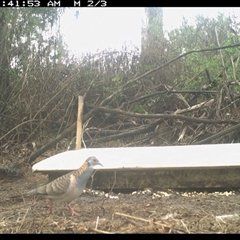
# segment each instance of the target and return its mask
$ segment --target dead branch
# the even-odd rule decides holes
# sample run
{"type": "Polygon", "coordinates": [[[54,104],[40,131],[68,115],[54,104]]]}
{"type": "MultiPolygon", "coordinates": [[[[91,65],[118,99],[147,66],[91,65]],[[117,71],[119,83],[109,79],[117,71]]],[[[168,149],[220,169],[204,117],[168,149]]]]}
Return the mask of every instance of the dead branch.
{"type": "MultiPolygon", "coordinates": [[[[181,93],[176,93],[177,98],[178,98],[188,107],[190,107],[189,103],[188,103],[181,93]]],[[[170,91],[174,89],[173,88],[172,86],[165,86],[169,92],[170,91]]]]}
{"type": "Polygon", "coordinates": [[[193,117],[189,117],[180,115],[170,114],[143,114],[128,112],[120,110],[114,109],[110,109],[102,107],[97,107],[98,110],[104,112],[109,113],[113,113],[126,116],[141,118],[152,118],[171,119],[177,119],[189,122],[200,123],[217,124],[221,124],[225,123],[230,124],[235,124],[239,123],[238,121],[230,120],[214,120],[197,118],[193,117]]]}
{"type": "Polygon", "coordinates": [[[121,133],[125,133],[127,131],[132,130],[140,128],[135,126],[133,127],[132,125],[132,128],[127,128],[123,130],[107,130],[95,128],[93,129],[86,129],[85,131],[88,135],[95,134],[99,135],[100,136],[104,136],[113,135],[121,133]]]}
{"type": "Polygon", "coordinates": [[[219,95],[217,99],[216,116],[216,117],[220,117],[220,113],[221,105],[223,97],[223,88],[220,89],[222,90],[220,90],[218,95],[219,95]]]}
{"type": "MultiPolygon", "coordinates": [[[[226,83],[226,79],[229,79],[226,68],[224,61],[223,54],[222,55],[222,50],[220,50],[220,54],[222,63],[223,71],[223,85],[226,91],[226,94],[230,101],[231,100],[232,102],[232,98],[228,87],[226,83]]],[[[218,35],[216,27],[215,26],[215,30],[216,38],[218,46],[220,46],[218,35]]],[[[234,103],[234,107],[236,108],[236,106],[234,103]]]]}
{"type": "Polygon", "coordinates": [[[185,109],[179,109],[174,112],[174,114],[178,114],[190,112],[197,110],[203,107],[207,107],[211,105],[214,101],[214,99],[210,99],[212,100],[202,102],[202,103],[195,105],[185,109]]]}
{"type": "MultiPolygon", "coordinates": [[[[136,125],[135,123],[131,121],[129,122],[122,122],[122,121],[119,123],[115,123],[107,126],[106,129],[119,129],[117,130],[122,129],[124,129],[132,127],[135,127],[136,125]]],[[[104,129],[106,128],[102,129],[102,130],[106,130],[104,129]]],[[[90,130],[93,128],[88,129],[90,130]]]]}
{"type": "Polygon", "coordinates": [[[216,134],[213,135],[207,138],[202,140],[195,143],[193,144],[204,144],[208,143],[213,140],[223,136],[231,132],[240,128],[240,123],[239,123],[235,125],[216,134]]]}
{"type": "Polygon", "coordinates": [[[150,94],[140,97],[130,101],[126,102],[122,105],[123,107],[130,104],[144,100],[158,95],[169,94],[185,93],[192,94],[216,94],[219,92],[215,91],[202,91],[186,90],[169,90],[171,91],[166,90],[164,91],[160,91],[150,94]]]}
{"type": "Polygon", "coordinates": [[[201,91],[187,90],[172,90],[167,92],[170,94],[181,93],[198,94],[215,94],[218,92],[216,91],[201,91]]]}
{"type": "Polygon", "coordinates": [[[163,121],[164,120],[160,119],[156,121],[155,122],[143,127],[141,126],[138,128],[132,131],[128,130],[126,132],[118,134],[105,137],[96,139],[92,139],[84,141],[88,144],[93,143],[105,142],[113,140],[115,140],[135,135],[144,133],[149,132],[155,129],[155,127],[163,121]]]}
{"type": "Polygon", "coordinates": [[[137,220],[143,221],[149,223],[150,223],[151,219],[149,220],[137,217],[136,217],[129,215],[121,213],[116,212],[115,215],[121,216],[124,217],[131,218],[137,220]]]}

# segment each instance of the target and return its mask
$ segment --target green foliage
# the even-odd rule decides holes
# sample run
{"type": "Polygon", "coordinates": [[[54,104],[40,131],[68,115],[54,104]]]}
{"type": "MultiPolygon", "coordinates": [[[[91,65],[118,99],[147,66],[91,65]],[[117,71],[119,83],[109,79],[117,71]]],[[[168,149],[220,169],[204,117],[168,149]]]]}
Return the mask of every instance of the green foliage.
{"type": "Polygon", "coordinates": [[[148,113],[145,109],[143,105],[139,104],[136,104],[134,107],[133,112],[144,114],[148,114],[148,113]]]}
{"type": "MultiPolygon", "coordinates": [[[[219,14],[217,18],[207,18],[200,15],[196,16],[194,25],[190,25],[185,18],[181,27],[173,30],[168,34],[169,42],[174,49],[171,53],[172,58],[185,52],[209,48],[214,48],[220,46],[231,45],[237,43],[239,43],[240,37],[237,33],[233,34],[233,21],[230,17],[226,17],[222,14],[219,14]]],[[[184,89],[200,90],[203,85],[207,85],[209,89],[216,90],[217,86],[222,84],[222,75],[223,71],[226,71],[229,79],[233,79],[234,75],[238,80],[240,77],[240,72],[236,66],[232,67],[232,61],[238,62],[239,52],[239,48],[228,48],[220,51],[211,51],[189,54],[185,58],[180,60],[184,70],[181,75],[181,79],[186,79],[181,87],[184,89]],[[206,75],[204,69],[208,70],[210,77],[206,75]],[[195,76],[198,76],[193,80],[191,79],[195,76]]],[[[177,77],[177,82],[180,80],[177,77]]]]}
{"type": "Polygon", "coordinates": [[[115,76],[112,80],[114,83],[119,84],[120,80],[121,80],[120,77],[121,76],[115,76]]]}
{"type": "Polygon", "coordinates": [[[157,67],[157,64],[145,64],[143,67],[143,71],[146,72],[151,70],[157,67]]]}

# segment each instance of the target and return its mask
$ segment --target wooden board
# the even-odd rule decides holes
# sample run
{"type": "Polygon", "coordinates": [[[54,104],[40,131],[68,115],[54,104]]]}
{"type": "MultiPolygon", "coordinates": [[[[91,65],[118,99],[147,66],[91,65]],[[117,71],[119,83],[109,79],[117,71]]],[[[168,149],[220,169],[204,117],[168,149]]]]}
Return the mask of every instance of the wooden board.
{"type": "Polygon", "coordinates": [[[34,165],[32,168],[34,172],[49,173],[50,175],[54,173],[62,174],[78,168],[84,161],[88,157],[92,155],[97,157],[103,165],[103,167],[99,166],[94,167],[98,170],[95,176],[94,188],[110,188],[112,182],[115,182],[114,188],[142,188],[146,187],[161,188],[185,188],[197,186],[195,188],[210,187],[240,187],[240,144],[214,144],[212,145],[199,145],[177,146],[147,147],[113,148],[91,148],[64,152],[48,158],[34,165]]]}
{"type": "Polygon", "coordinates": [[[212,145],[199,145],[177,146],[149,147],[110,148],[93,148],[67,151],[48,158],[36,164],[32,167],[33,171],[48,171],[71,170],[78,168],[88,156],[96,156],[104,166],[102,167],[95,167],[104,170],[135,169],[175,169],[198,168],[224,168],[228,167],[240,168],[240,144],[214,144],[212,145]]]}

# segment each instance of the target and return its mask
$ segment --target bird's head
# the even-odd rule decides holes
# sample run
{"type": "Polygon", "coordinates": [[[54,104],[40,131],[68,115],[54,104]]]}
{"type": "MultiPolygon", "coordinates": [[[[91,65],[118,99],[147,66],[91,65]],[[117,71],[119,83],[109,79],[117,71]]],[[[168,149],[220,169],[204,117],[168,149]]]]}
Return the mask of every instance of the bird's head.
{"type": "Polygon", "coordinates": [[[92,167],[96,165],[100,165],[103,166],[95,156],[90,156],[92,157],[88,157],[86,161],[88,164],[88,166],[92,166],[92,167]]]}

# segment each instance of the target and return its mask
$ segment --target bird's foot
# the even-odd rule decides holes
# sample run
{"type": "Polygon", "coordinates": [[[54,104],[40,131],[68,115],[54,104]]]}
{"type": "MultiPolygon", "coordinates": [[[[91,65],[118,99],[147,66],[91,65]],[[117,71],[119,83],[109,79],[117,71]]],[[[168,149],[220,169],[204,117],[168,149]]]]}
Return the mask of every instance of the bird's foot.
{"type": "Polygon", "coordinates": [[[80,216],[80,214],[74,211],[74,209],[70,206],[69,205],[67,206],[72,216],[80,216]]]}

